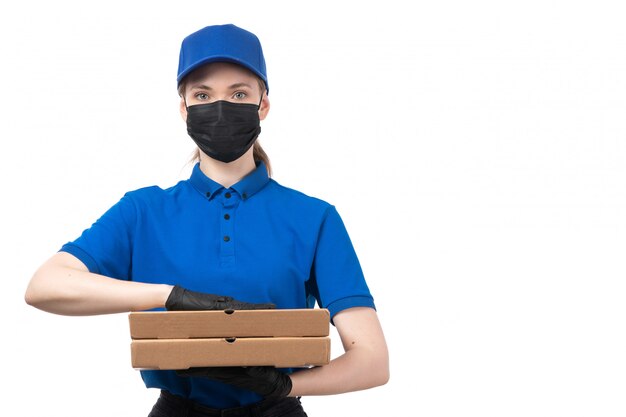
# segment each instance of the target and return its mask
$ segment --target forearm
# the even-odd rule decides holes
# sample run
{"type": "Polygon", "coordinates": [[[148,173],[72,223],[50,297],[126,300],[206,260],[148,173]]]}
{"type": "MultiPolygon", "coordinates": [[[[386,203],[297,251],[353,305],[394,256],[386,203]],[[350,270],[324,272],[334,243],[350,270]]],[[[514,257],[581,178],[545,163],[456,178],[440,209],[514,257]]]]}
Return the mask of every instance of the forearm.
{"type": "Polygon", "coordinates": [[[72,265],[73,260],[69,259],[67,254],[61,254],[39,268],[31,280],[24,297],[27,303],[42,310],[61,315],[90,315],[116,313],[149,309],[159,307],[163,307],[172,287],[168,285],[162,285],[123,281],[88,272],[83,265],[72,265]]]}
{"type": "Polygon", "coordinates": [[[292,383],[292,390],[289,396],[324,395],[336,394],[366,389],[385,384],[389,378],[387,354],[381,355],[365,350],[353,349],[333,360],[328,365],[295,372],[291,375],[292,383]]]}
{"type": "Polygon", "coordinates": [[[345,353],[333,360],[328,365],[299,371],[292,374],[292,390],[289,396],[321,395],[336,394],[366,389],[385,384],[389,378],[389,365],[388,350],[382,330],[375,311],[370,308],[356,308],[342,311],[333,318],[339,332],[345,353]]]}

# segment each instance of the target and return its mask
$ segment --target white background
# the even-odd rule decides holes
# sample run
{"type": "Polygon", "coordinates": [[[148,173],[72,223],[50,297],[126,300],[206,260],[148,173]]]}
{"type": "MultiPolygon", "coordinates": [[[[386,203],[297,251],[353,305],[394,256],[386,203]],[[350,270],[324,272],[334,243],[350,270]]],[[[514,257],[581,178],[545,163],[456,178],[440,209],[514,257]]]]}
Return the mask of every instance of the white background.
{"type": "MultiPolygon", "coordinates": [[[[158,393],[145,388],[137,371],[131,369],[127,316],[65,317],[45,313],[24,304],[23,293],[35,269],[64,243],[74,239],[127,191],[152,184],[168,187],[189,176],[193,144],[178,113],[175,81],[181,38],[209,24],[234,23],[259,35],[266,53],[272,109],[260,135],[279,183],[336,204],[350,233],[378,307],[391,353],[391,380],[386,386],[358,393],[303,399],[310,416],[389,415],[440,416],[626,416],[625,294],[626,206],[626,27],[619,1],[529,1],[317,2],[84,2],[15,2],[0,12],[2,118],[0,125],[2,296],[2,408],[20,415],[73,416],[146,416],[158,393]]],[[[335,334],[333,355],[341,354],[335,334]]]]}

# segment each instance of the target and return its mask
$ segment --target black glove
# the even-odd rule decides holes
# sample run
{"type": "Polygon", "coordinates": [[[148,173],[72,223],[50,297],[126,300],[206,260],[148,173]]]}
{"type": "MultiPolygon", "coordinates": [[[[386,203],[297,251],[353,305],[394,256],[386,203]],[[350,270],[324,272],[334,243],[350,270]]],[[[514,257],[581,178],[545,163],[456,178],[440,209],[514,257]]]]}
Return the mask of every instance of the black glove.
{"type": "Polygon", "coordinates": [[[269,303],[261,304],[249,303],[236,300],[231,297],[204,293],[187,290],[177,285],[175,285],[167,299],[165,305],[166,309],[170,311],[179,310],[228,310],[226,309],[240,310],[275,309],[275,304],[269,303]]]}
{"type": "Polygon", "coordinates": [[[279,399],[288,396],[292,388],[292,382],[290,376],[270,366],[253,366],[251,367],[197,367],[186,370],[179,370],[175,372],[180,376],[187,376],[204,377],[219,381],[234,386],[250,390],[255,392],[266,398],[275,399],[279,399]]]}

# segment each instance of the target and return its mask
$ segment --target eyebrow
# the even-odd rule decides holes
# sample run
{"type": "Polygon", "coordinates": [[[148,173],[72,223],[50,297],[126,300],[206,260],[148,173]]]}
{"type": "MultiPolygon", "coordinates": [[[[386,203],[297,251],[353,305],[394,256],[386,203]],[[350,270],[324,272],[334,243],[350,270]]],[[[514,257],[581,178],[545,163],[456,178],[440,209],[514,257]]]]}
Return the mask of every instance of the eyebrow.
{"type": "MultiPolygon", "coordinates": [[[[232,90],[243,87],[252,88],[250,84],[244,82],[240,82],[231,85],[228,87],[231,91],[232,90]]],[[[213,90],[211,87],[203,84],[199,84],[201,85],[195,85],[191,87],[192,89],[213,90]]]]}

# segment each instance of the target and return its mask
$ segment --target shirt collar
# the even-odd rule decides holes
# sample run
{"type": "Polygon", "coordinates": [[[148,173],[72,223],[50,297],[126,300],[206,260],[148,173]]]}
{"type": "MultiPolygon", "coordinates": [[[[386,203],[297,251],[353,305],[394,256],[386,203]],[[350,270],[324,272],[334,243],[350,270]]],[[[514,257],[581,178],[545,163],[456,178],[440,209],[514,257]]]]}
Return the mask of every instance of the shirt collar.
{"type": "MultiPolygon", "coordinates": [[[[237,191],[244,200],[250,197],[264,187],[269,181],[269,176],[265,165],[263,161],[255,161],[256,168],[235,184],[230,187],[237,191]]],[[[204,195],[211,199],[218,191],[224,187],[207,176],[201,171],[199,161],[193,168],[191,176],[189,180],[194,188],[204,195]]]]}

